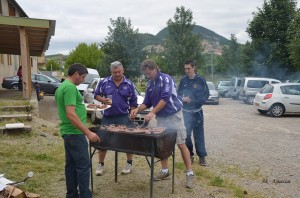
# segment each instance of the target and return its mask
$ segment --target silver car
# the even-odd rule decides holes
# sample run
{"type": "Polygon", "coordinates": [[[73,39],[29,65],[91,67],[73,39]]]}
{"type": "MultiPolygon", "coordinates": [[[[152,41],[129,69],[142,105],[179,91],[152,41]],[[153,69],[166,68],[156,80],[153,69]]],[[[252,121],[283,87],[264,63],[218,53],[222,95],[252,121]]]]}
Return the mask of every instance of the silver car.
{"type": "Polygon", "coordinates": [[[208,87],[209,89],[209,93],[210,93],[209,97],[206,101],[206,103],[211,104],[213,104],[218,105],[219,103],[219,94],[214,83],[212,82],[207,82],[208,87]]]}
{"type": "Polygon", "coordinates": [[[217,90],[220,96],[225,97],[229,97],[229,90],[231,82],[232,81],[219,81],[217,84],[217,90]]]}

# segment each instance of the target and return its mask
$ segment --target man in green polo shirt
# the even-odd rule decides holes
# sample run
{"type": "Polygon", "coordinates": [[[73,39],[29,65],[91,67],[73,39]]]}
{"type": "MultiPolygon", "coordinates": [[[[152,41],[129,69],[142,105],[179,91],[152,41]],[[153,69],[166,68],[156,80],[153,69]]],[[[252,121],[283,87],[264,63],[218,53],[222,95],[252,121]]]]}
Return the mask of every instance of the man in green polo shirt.
{"type": "Polygon", "coordinates": [[[90,161],[88,151],[88,144],[86,136],[90,142],[99,142],[100,138],[86,127],[86,120],[87,114],[82,96],[76,87],[78,85],[84,81],[85,77],[88,72],[85,66],[79,63],[72,64],[68,71],[68,77],[58,88],[55,93],[55,99],[57,104],[59,117],[61,121],[60,126],[60,132],[64,140],[65,156],[65,168],[66,186],[67,190],[66,194],[66,198],[91,198],[92,196],[89,186],[90,170],[90,161]]]}

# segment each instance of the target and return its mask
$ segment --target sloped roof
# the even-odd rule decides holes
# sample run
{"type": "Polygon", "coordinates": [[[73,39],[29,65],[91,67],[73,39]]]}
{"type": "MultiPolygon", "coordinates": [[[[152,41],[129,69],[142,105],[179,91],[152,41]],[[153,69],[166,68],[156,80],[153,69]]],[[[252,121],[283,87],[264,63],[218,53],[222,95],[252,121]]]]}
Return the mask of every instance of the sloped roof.
{"type": "Polygon", "coordinates": [[[19,17],[5,16],[0,16],[0,54],[9,54],[20,55],[21,53],[20,38],[19,27],[23,27],[26,29],[26,33],[28,38],[29,52],[30,56],[39,56],[48,49],[51,36],[53,36],[55,32],[55,26],[56,20],[51,20],[39,19],[19,17]]]}

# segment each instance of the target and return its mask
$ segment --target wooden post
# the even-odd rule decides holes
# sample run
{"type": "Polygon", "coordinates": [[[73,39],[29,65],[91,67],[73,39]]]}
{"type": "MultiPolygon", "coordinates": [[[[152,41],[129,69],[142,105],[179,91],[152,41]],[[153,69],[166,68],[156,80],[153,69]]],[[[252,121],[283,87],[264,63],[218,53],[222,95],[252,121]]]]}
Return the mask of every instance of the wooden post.
{"type": "Polygon", "coordinates": [[[32,90],[31,71],[30,56],[28,40],[28,37],[26,33],[26,28],[24,27],[19,27],[20,40],[21,58],[22,70],[23,96],[24,99],[29,99],[31,98],[32,90]]]}

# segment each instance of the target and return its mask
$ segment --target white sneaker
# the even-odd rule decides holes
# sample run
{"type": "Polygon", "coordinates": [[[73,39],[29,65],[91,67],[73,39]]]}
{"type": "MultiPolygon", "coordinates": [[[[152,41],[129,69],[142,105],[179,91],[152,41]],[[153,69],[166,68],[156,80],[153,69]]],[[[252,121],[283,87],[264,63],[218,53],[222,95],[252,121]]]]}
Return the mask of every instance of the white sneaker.
{"type": "Polygon", "coordinates": [[[122,174],[128,174],[132,172],[132,165],[128,163],[127,163],[123,169],[122,172],[122,174]]]}
{"type": "Polygon", "coordinates": [[[99,163],[98,165],[95,173],[96,173],[96,176],[102,176],[103,174],[104,166],[101,166],[103,165],[99,163]]]}

